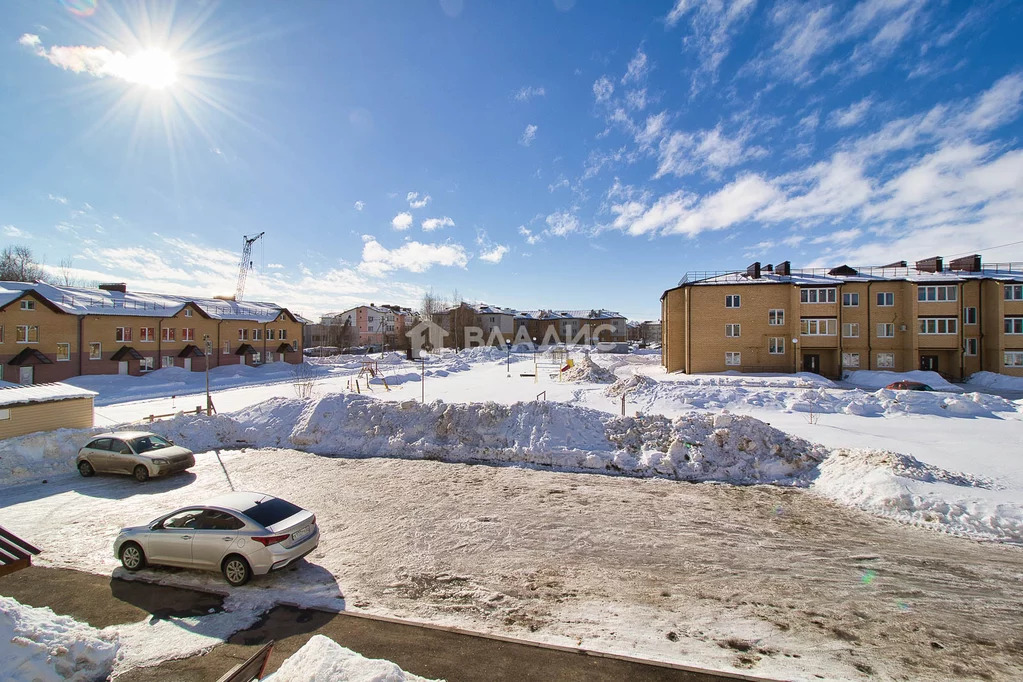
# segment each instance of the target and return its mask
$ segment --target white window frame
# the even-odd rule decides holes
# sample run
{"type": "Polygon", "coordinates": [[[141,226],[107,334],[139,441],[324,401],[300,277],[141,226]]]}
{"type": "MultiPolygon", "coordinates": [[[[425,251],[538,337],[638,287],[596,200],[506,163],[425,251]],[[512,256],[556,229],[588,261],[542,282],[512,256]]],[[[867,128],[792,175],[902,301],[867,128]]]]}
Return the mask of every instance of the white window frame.
{"type": "Polygon", "coordinates": [[[769,326],[783,326],[785,323],[785,309],[769,309],[769,326]]]}
{"type": "Polygon", "coordinates": [[[89,360],[102,360],[102,342],[89,342],[89,360]]]}
{"type": "Polygon", "coordinates": [[[195,341],[195,328],[182,328],[182,341],[195,341]]]}
{"type": "Polygon", "coordinates": [[[740,337],[741,333],[741,325],[737,323],[729,323],[725,325],[725,336],[728,338],[735,338],[740,337]]]}
{"type": "Polygon", "coordinates": [[[919,333],[922,335],[951,335],[958,334],[958,318],[951,317],[947,318],[919,318],[919,333]]]}
{"type": "Polygon", "coordinates": [[[21,344],[25,344],[38,343],[39,334],[37,325],[16,325],[16,343],[21,344]]]}
{"type": "Polygon", "coordinates": [[[954,302],[958,300],[958,288],[954,285],[940,285],[938,286],[918,286],[917,290],[918,296],[918,302],[954,302]]]}
{"type": "Polygon", "coordinates": [[[837,298],[837,287],[829,287],[825,288],[800,288],[800,302],[806,304],[832,304],[836,302],[837,298]]]}
{"type": "Polygon", "coordinates": [[[846,352],[842,354],[842,364],[843,368],[860,368],[860,354],[857,352],[846,352]]]}
{"type": "Polygon", "coordinates": [[[1023,300],[1023,284],[1004,285],[1004,300],[1008,301],[1013,300],[1023,300]]]}
{"type": "Polygon", "coordinates": [[[252,331],[252,341],[258,341],[262,340],[262,336],[261,329],[255,327],[252,331]]]}
{"type": "Polygon", "coordinates": [[[1023,317],[1013,316],[1006,316],[1004,319],[1004,333],[1007,335],[1016,335],[1023,334],[1023,317]]]}
{"type": "Polygon", "coordinates": [[[20,310],[25,311],[34,311],[36,308],[35,301],[29,300],[22,300],[20,303],[20,310]]]}
{"type": "Polygon", "coordinates": [[[800,336],[837,336],[837,320],[834,318],[801,318],[800,323],[800,336]]]}
{"type": "Polygon", "coordinates": [[[267,331],[267,340],[272,341],[275,339],[275,329],[271,327],[268,327],[266,331],[267,331]]]}
{"type": "Polygon", "coordinates": [[[150,343],[155,341],[155,327],[140,327],[140,337],[139,342],[150,343]]]}
{"type": "Polygon", "coordinates": [[[1023,367],[1023,351],[1004,351],[1003,356],[1003,363],[1005,367],[1023,367]]]}
{"type": "Polygon", "coordinates": [[[725,353],[725,366],[741,366],[741,352],[734,352],[730,351],[725,353]]]}
{"type": "Polygon", "coordinates": [[[174,357],[175,356],[165,355],[161,357],[161,368],[167,368],[175,366],[174,357]]]}
{"type": "Polygon", "coordinates": [[[895,327],[894,323],[878,323],[876,337],[879,338],[894,338],[895,334],[895,327]]]}
{"type": "Polygon", "coordinates": [[[253,364],[261,364],[261,354],[258,350],[252,354],[252,360],[253,364]]]}
{"type": "Polygon", "coordinates": [[[192,317],[192,310],[188,308],[187,307],[184,311],[184,317],[192,317]]]}
{"type": "Polygon", "coordinates": [[[843,338],[859,338],[859,323],[843,323],[842,328],[842,334],[843,338]]]}
{"type": "Polygon", "coordinates": [[[231,345],[229,340],[225,340],[223,343],[222,354],[226,354],[224,355],[230,354],[230,349],[231,345]]]}
{"type": "Polygon", "coordinates": [[[843,307],[859,307],[859,292],[848,292],[842,294],[842,303],[843,307]]]}
{"type": "Polygon", "coordinates": [[[162,342],[176,342],[176,328],[170,327],[162,328],[162,342]]]}
{"type": "Polygon", "coordinates": [[[784,355],[786,351],[785,337],[769,337],[768,349],[769,355],[784,355]]]}
{"type": "Polygon", "coordinates": [[[154,358],[150,356],[143,356],[140,360],[140,366],[139,368],[141,372],[145,372],[152,371],[154,367],[154,358]]]}
{"type": "Polygon", "coordinates": [[[876,297],[877,307],[894,307],[894,292],[877,292],[876,297]]]}
{"type": "Polygon", "coordinates": [[[57,342],[56,360],[59,362],[70,361],[70,342],[57,342]],[[62,355],[62,350],[64,351],[62,355]]]}
{"type": "Polygon", "coordinates": [[[730,294],[726,296],[725,308],[737,308],[741,307],[741,294],[730,294]]]}
{"type": "Polygon", "coordinates": [[[115,327],[115,341],[121,343],[130,343],[132,340],[132,327],[115,327]]]}
{"type": "Polygon", "coordinates": [[[892,369],[895,365],[895,356],[894,352],[879,352],[877,355],[876,367],[879,369],[892,369]]]}
{"type": "Polygon", "coordinates": [[[964,307],[963,312],[963,319],[964,325],[977,325],[977,307],[970,306],[972,307],[964,307]]]}
{"type": "Polygon", "coordinates": [[[248,341],[248,328],[239,328],[238,333],[238,341],[248,341]]]}
{"type": "Polygon", "coordinates": [[[279,331],[279,340],[283,341],[288,339],[287,338],[287,329],[285,328],[280,328],[279,331]]]}
{"type": "Polygon", "coordinates": [[[965,347],[964,351],[966,356],[977,356],[979,352],[979,339],[976,337],[967,337],[965,340],[965,347]]]}

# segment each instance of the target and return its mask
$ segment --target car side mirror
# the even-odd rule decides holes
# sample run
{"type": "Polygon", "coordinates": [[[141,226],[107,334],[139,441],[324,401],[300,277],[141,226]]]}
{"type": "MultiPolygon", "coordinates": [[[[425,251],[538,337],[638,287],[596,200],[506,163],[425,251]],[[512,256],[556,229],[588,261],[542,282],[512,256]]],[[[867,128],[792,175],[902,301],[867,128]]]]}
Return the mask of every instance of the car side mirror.
{"type": "Polygon", "coordinates": [[[150,530],[158,530],[163,528],[163,522],[161,521],[157,521],[152,523],[149,525],[150,530]]]}

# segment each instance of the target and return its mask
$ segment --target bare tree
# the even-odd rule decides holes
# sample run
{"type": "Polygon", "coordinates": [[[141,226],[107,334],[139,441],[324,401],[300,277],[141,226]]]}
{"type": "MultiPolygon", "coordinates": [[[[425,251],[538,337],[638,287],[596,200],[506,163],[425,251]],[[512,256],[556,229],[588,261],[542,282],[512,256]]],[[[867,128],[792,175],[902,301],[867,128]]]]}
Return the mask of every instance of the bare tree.
{"type": "Polygon", "coordinates": [[[20,245],[12,245],[4,248],[0,255],[0,281],[10,281],[31,282],[44,278],[44,272],[42,267],[35,259],[30,248],[20,245]]]}
{"type": "Polygon", "coordinates": [[[78,278],[73,275],[73,260],[70,256],[61,259],[57,273],[57,284],[69,287],[83,287],[87,285],[82,279],[78,278]]]}
{"type": "Polygon", "coordinates": [[[420,307],[419,314],[422,320],[434,322],[435,315],[441,311],[443,307],[443,303],[434,293],[432,289],[423,293],[423,298],[420,307]]]}

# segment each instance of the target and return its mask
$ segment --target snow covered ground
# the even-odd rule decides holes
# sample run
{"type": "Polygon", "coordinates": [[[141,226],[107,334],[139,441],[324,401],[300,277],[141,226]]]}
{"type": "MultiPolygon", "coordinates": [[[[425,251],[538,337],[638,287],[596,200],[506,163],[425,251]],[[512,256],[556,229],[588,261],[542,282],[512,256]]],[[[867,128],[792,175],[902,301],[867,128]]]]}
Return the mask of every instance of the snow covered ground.
{"type": "MultiPolygon", "coordinates": [[[[279,493],[318,511],[325,538],[340,538],[283,579],[270,578],[233,592],[234,608],[210,618],[185,650],[202,650],[273,601],[353,609],[427,620],[533,638],[728,669],[737,664],[727,632],[799,656],[756,654],[755,672],[804,679],[815,673],[856,678],[856,662],[818,638],[764,632],[762,614],[720,613],[702,602],[691,620],[671,623],[678,647],[655,643],[669,613],[613,573],[599,576],[619,589],[602,608],[587,562],[605,562],[620,549],[598,540],[603,533],[621,543],[642,522],[584,516],[568,528],[550,516],[551,497],[514,509],[523,498],[506,494],[538,477],[572,475],[571,496],[580,498],[578,472],[610,474],[589,485],[662,518],[669,510],[643,502],[648,491],[678,494],[671,480],[774,485],[776,493],[741,487],[722,504],[740,508],[744,499],[822,499],[804,523],[826,528],[838,517],[832,502],[928,529],[1011,544],[1023,544],[1023,402],[951,386],[948,391],[910,393],[874,389],[881,376],[850,377],[867,388],[847,389],[815,375],[665,375],[656,354],[574,356],[576,368],[559,378],[558,363],[544,354],[478,349],[410,364],[394,354],[378,360],[376,379],[352,392],[364,358],[326,358],[302,367],[223,368],[210,374],[219,416],[177,416],[152,426],[199,453],[196,472],[139,488],[127,478],[80,479],[73,472],[73,456],[87,434],[68,430],[0,443],[0,483],[20,484],[0,492],[5,523],[46,546],[68,548],[46,554],[41,562],[104,573],[119,571],[109,549],[116,529],[226,489],[225,467],[237,485],[279,493]],[[548,547],[550,541],[569,547],[578,560],[555,571],[559,590],[543,590],[541,577],[526,577],[515,543],[548,547]],[[454,519],[419,515],[424,471],[437,480],[438,493],[464,497],[477,508],[454,519]],[[86,542],[65,542],[84,503],[107,522],[86,542]],[[492,485],[504,477],[504,490],[464,488],[464,463],[520,467],[475,477],[492,485]],[[353,516],[351,495],[334,490],[333,477],[350,477],[377,504],[353,516]],[[554,600],[542,607],[508,587],[533,580],[535,596],[554,600]],[[389,523],[412,535],[394,547],[380,539],[389,523]],[[508,517],[520,515],[530,534],[508,525],[508,517]],[[375,499],[387,487],[406,501],[375,499]],[[462,549],[486,549],[459,563],[462,549]],[[626,481],[649,477],[645,488],[626,481]],[[362,544],[343,545],[353,533],[362,544]]],[[[203,404],[204,375],[161,369],[144,377],[87,377],[74,383],[99,392],[96,430],[203,404]]],[[[129,648],[132,632],[121,632],[122,648],[138,652],[117,665],[149,664],[173,654],[148,633],[129,648]]],[[[220,576],[150,569],[143,578],[223,591],[220,576]]],[[[892,674],[941,679],[934,671],[890,662],[892,674]]],[[[997,556],[1020,575],[1020,549],[1008,546],[997,556]]],[[[1015,391],[1013,382],[979,377],[977,385],[1015,391]]],[[[745,523],[720,509],[725,524],[745,523]]],[[[714,529],[705,527],[689,541],[705,539],[714,529]]],[[[529,560],[542,567],[548,550],[529,560]]],[[[936,535],[932,542],[963,543],[936,535]]],[[[919,379],[941,387],[938,376],[919,379]]],[[[693,603],[672,605],[689,613],[693,603]]],[[[672,570],[668,581],[686,580],[672,570]]]]}

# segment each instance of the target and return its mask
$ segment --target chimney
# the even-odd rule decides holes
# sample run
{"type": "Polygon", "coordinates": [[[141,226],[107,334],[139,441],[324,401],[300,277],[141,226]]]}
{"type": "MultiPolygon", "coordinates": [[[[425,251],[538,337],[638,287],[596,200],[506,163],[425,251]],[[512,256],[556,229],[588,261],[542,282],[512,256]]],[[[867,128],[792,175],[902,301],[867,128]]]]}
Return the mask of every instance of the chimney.
{"type": "Polygon", "coordinates": [[[761,266],[759,261],[753,263],[747,268],[746,273],[747,276],[753,279],[759,279],[761,275],[761,266]]]}
{"type": "Polygon", "coordinates": [[[943,270],[943,261],[942,257],[936,256],[934,257],[915,262],[915,267],[918,271],[925,272],[939,272],[943,270]]]}
{"type": "Polygon", "coordinates": [[[963,257],[950,261],[949,265],[949,269],[954,271],[977,272],[981,272],[981,256],[974,253],[974,255],[963,257]]]}
{"type": "Polygon", "coordinates": [[[786,260],[778,264],[775,269],[775,274],[782,276],[791,276],[791,269],[790,262],[786,260]]]}
{"type": "Polygon", "coordinates": [[[773,272],[773,268],[774,269],[772,264],[767,264],[767,265],[763,267],[763,271],[766,272],[773,272]]]}
{"type": "Polygon", "coordinates": [[[880,268],[903,268],[907,267],[907,261],[903,260],[884,265],[880,268]]]}
{"type": "Polygon", "coordinates": [[[126,293],[126,283],[102,283],[98,285],[98,289],[109,291],[124,293],[126,293]]]}

